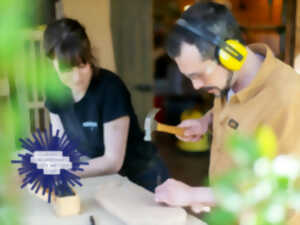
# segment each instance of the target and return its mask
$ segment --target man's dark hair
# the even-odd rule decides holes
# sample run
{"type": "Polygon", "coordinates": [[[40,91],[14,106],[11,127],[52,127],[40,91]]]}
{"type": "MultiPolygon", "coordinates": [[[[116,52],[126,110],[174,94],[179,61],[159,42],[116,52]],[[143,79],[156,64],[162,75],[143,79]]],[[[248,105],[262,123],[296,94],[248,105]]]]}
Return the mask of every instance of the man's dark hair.
{"type": "MultiPolygon", "coordinates": [[[[201,27],[203,27],[211,32],[215,34],[224,40],[229,39],[233,39],[238,40],[242,43],[244,43],[239,26],[237,22],[229,10],[223,5],[211,2],[197,3],[192,6],[186,11],[185,11],[181,17],[185,20],[191,25],[197,29],[201,30],[201,27]]],[[[204,59],[211,59],[215,57],[215,52],[216,46],[204,40],[200,37],[177,24],[176,23],[169,35],[167,40],[166,47],[168,54],[172,59],[180,55],[181,45],[184,41],[189,44],[194,44],[198,49],[204,59]]]]}
{"type": "Polygon", "coordinates": [[[92,53],[91,45],[89,39],[87,35],[84,27],[76,20],[67,18],[63,18],[52,23],[48,25],[44,33],[44,48],[47,56],[51,59],[57,58],[60,70],[63,71],[73,67],[82,64],[90,63],[93,66],[95,63],[95,59],[92,53]]]}

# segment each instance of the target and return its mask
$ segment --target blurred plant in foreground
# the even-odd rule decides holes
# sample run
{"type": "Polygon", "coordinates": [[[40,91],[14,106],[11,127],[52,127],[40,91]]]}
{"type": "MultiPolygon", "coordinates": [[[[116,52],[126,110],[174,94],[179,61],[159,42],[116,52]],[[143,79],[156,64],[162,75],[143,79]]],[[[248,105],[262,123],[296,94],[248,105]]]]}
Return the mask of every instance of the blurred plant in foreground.
{"type": "MultiPolygon", "coordinates": [[[[17,187],[15,178],[12,174],[12,166],[10,162],[11,156],[15,149],[14,141],[15,117],[12,108],[11,96],[0,96],[0,225],[19,225],[19,197],[16,193],[17,187]]],[[[0,82],[4,80],[11,82],[15,71],[22,59],[21,57],[20,50],[24,43],[22,33],[25,27],[29,26],[29,21],[26,16],[30,6],[26,0],[0,0],[0,7],[1,12],[0,17],[0,82]]],[[[10,95],[14,87],[10,85],[9,89],[10,95]]]]}
{"type": "Polygon", "coordinates": [[[235,164],[236,168],[215,179],[212,184],[217,198],[218,206],[210,214],[205,217],[206,222],[210,225],[233,225],[237,224],[242,225],[286,225],[289,213],[294,210],[300,210],[300,188],[296,186],[300,176],[300,161],[291,155],[277,155],[277,145],[275,135],[269,127],[261,127],[257,132],[255,137],[248,137],[236,134],[231,137],[228,142],[228,148],[235,164]]]}

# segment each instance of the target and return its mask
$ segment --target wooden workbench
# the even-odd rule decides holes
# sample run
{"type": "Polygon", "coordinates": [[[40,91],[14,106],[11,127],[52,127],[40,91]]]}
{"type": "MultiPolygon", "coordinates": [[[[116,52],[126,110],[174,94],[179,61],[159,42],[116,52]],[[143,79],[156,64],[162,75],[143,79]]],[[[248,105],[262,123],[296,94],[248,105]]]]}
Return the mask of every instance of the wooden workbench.
{"type": "MultiPolygon", "coordinates": [[[[22,218],[23,225],[90,225],[89,217],[93,215],[96,225],[130,225],[123,222],[118,218],[107,211],[98,204],[95,198],[95,194],[97,191],[100,185],[112,179],[117,180],[123,178],[118,175],[109,175],[111,176],[106,176],[91,178],[81,179],[83,186],[74,188],[79,195],[81,200],[81,206],[82,208],[80,214],[75,216],[63,217],[60,218],[56,216],[52,205],[49,205],[48,203],[41,200],[25,189],[23,190],[20,189],[22,196],[24,196],[24,208],[22,218]]],[[[186,225],[206,225],[202,221],[188,214],[186,225]]]]}

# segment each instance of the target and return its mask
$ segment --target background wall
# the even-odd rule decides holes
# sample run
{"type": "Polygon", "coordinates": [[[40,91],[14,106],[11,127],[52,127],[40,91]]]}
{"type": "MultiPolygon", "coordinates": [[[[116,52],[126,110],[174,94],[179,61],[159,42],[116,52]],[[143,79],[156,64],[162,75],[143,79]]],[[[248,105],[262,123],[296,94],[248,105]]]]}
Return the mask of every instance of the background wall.
{"type": "Polygon", "coordinates": [[[77,0],[62,0],[62,4],[64,16],[73,18],[78,20],[85,26],[93,47],[95,55],[97,58],[100,66],[111,70],[116,71],[114,56],[113,46],[112,42],[110,22],[110,0],[83,0],[85,1],[77,0]]]}

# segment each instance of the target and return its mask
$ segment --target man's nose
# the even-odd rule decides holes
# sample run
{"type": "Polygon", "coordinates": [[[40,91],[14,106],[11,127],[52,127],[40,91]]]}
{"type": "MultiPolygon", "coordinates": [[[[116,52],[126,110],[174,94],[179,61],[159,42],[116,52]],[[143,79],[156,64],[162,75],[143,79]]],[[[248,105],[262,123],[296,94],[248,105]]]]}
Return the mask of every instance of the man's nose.
{"type": "Polygon", "coordinates": [[[199,89],[203,87],[204,85],[204,83],[200,80],[196,80],[192,81],[192,82],[194,89],[198,90],[199,89]]]}

